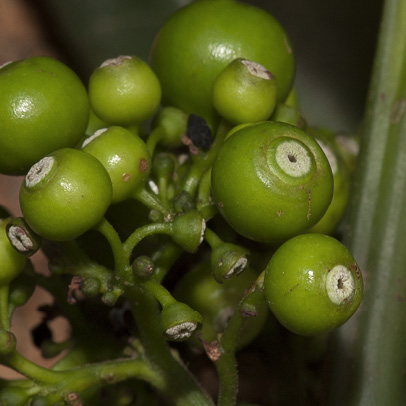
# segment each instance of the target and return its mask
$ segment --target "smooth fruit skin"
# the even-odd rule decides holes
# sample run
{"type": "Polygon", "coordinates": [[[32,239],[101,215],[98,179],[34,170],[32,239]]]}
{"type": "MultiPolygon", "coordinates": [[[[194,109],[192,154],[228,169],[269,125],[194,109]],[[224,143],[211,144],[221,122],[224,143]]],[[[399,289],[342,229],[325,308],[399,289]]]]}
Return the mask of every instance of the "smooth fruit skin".
{"type": "Polygon", "coordinates": [[[156,37],[150,53],[150,64],[161,82],[164,103],[175,106],[187,112],[199,115],[206,119],[211,126],[218,119],[211,102],[211,89],[216,76],[235,58],[245,58],[262,64],[275,76],[278,86],[278,101],[283,101],[288,95],[294,79],[295,65],[294,55],[288,36],[277,20],[269,13],[256,7],[234,0],[198,0],[179,10],[166,22],[156,37]]]}
{"type": "Polygon", "coordinates": [[[94,70],[90,77],[88,89],[91,106],[96,115],[102,120],[110,125],[128,126],[140,123],[150,117],[159,106],[161,99],[161,86],[156,76],[147,63],[135,56],[121,56],[114,59],[107,60],[100,66],[94,70]]]}
{"type": "Polygon", "coordinates": [[[74,239],[96,225],[103,217],[111,202],[112,192],[112,187],[109,175],[101,163],[91,155],[76,149],[65,148],[54,152],[40,161],[39,165],[47,160],[51,162],[49,171],[36,184],[30,185],[35,173],[44,174],[47,170],[38,168],[34,165],[30,170],[25,178],[20,190],[20,206],[25,219],[29,226],[39,235],[47,239],[57,241],[64,241],[74,239]]]}
{"type": "Polygon", "coordinates": [[[270,309],[281,323],[288,329],[297,334],[309,336],[327,333],[343,324],[352,316],[359,306],[362,298],[363,288],[363,282],[361,272],[354,258],[344,245],[332,237],[321,234],[304,234],[291,239],[278,248],[269,262],[265,274],[264,289],[270,309]],[[327,287],[329,274],[341,266],[345,267],[351,275],[353,283],[352,293],[340,303],[334,303],[327,292],[332,289],[336,289],[341,299],[346,296],[341,294],[340,279],[333,286],[327,287]]]}
{"type": "Polygon", "coordinates": [[[212,194],[219,211],[232,228],[240,234],[255,241],[271,243],[284,241],[307,230],[319,221],[329,206],[333,192],[333,176],[327,159],[322,150],[314,139],[303,131],[292,125],[268,121],[244,126],[229,136],[217,155],[212,167],[212,194]]]}
{"type": "Polygon", "coordinates": [[[131,197],[136,190],[143,186],[150,173],[151,167],[151,157],[145,143],[141,138],[123,127],[113,126],[98,131],[86,139],[82,145],[82,150],[90,154],[99,160],[103,165],[109,174],[113,188],[112,204],[117,203],[125,200],[131,197]]]}
{"type": "Polygon", "coordinates": [[[0,173],[11,175],[24,175],[32,165],[43,157],[55,150],[66,147],[74,147],[86,130],[89,114],[89,103],[86,89],[76,74],[69,68],[61,62],[51,57],[41,56],[13,62],[0,68],[0,173]]]}
{"type": "Polygon", "coordinates": [[[26,263],[26,257],[15,250],[12,246],[7,236],[6,229],[7,225],[11,218],[5,219],[0,219],[0,262],[1,260],[0,269],[0,287],[8,284],[14,279],[18,276],[23,269],[26,263]]]}

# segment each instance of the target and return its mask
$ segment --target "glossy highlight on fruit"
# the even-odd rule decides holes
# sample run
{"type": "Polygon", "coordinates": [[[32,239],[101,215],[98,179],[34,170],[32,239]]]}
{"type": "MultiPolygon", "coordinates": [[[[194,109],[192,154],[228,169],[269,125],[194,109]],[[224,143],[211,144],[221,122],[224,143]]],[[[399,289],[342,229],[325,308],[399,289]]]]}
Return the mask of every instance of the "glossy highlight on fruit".
{"type": "Polygon", "coordinates": [[[278,101],[284,101],[291,89],[294,77],[295,67],[294,55],[290,41],[284,29],[272,15],[261,9],[236,0],[198,0],[180,9],[165,23],[156,37],[150,55],[150,64],[161,82],[164,103],[177,107],[188,113],[200,115],[208,121],[209,125],[213,125],[217,116],[211,103],[211,91],[212,85],[218,74],[234,59],[243,58],[254,61],[262,65],[275,76],[278,87],[278,101]]]}
{"type": "Polygon", "coordinates": [[[0,173],[11,175],[24,175],[32,165],[46,155],[58,149],[68,147],[74,147],[86,130],[89,114],[89,103],[86,88],[75,73],[63,63],[51,57],[41,56],[13,62],[0,68],[0,173]]]}
{"type": "Polygon", "coordinates": [[[362,274],[353,256],[343,244],[332,237],[321,234],[303,234],[287,241],[274,253],[267,266],[265,275],[264,290],[271,310],[280,322],[288,329],[297,334],[309,336],[327,333],[343,324],[352,316],[359,306],[362,298],[363,288],[362,274]]]}
{"type": "Polygon", "coordinates": [[[40,236],[50,240],[63,241],[74,239],[96,225],[103,217],[111,202],[112,192],[112,187],[109,175],[103,166],[97,159],[83,151],[69,148],[65,148],[54,152],[41,160],[32,167],[26,176],[20,190],[20,204],[23,215],[29,226],[40,236]]]}
{"type": "Polygon", "coordinates": [[[318,222],[327,210],[333,196],[333,177],[329,163],[321,148],[313,138],[298,128],[289,124],[272,122],[262,122],[242,127],[229,136],[216,157],[212,169],[212,195],[220,213],[235,231],[248,238],[262,242],[281,242],[305,231],[318,222]]]}

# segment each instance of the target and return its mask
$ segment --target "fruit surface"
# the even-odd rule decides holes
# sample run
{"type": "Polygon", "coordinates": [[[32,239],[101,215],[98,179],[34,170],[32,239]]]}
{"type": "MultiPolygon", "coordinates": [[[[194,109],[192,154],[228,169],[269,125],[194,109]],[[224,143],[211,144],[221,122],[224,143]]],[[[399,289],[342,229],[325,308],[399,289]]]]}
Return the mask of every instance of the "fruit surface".
{"type": "Polygon", "coordinates": [[[89,103],[86,89],[76,74],[67,66],[53,58],[42,56],[13,62],[4,66],[0,70],[0,172],[11,175],[18,175],[25,174],[32,165],[46,155],[57,149],[68,147],[74,147],[86,130],[89,114],[89,103]]]}
{"type": "Polygon", "coordinates": [[[211,102],[211,87],[218,74],[235,58],[244,58],[261,64],[275,76],[278,87],[278,101],[283,101],[288,95],[293,82],[295,67],[294,56],[288,36],[277,20],[270,14],[263,10],[235,0],[199,0],[177,11],[164,25],[155,39],[150,55],[150,62],[162,85],[164,103],[180,108],[186,112],[199,115],[206,119],[211,126],[215,123],[217,117],[211,102]]]}
{"type": "Polygon", "coordinates": [[[228,137],[215,159],[212,169],[212,194],[219,211],[234,230],[246,237],[260,242],[281,242],[308,229],[319,221],[329,206],[333,192],[333,177],[328,161],[322,150],[313,138],[298,128],[289,124],[272,122],[263,122],[244,126],[228,137]]]}
{"type": "Polygon", "coordinates": [[[344,245],[334,238],[321,234],[305,234],[293,238],[282,245],[273,255],[266,269],[264,288],[270,309],[281,323],[291,331],[301,335],[311,336],[326,333],[338,327],[347,321],[357,309],[362,299],[363,285],[361,272],[354,258],[344,245]]]}
{"type": "Polygon", "coordinates": [[[63,241],[76,238],[97,224],[103,217],[111,202],[112,192],[112,187],[109,175],[103,166],[97,159],[83,151],[69,148],[65,148],[57,151],[44,158],[32,167],[25,178],[20,190],[20,206],[25,219],[29,226],[40,236],[50,240],[63,241]]]}

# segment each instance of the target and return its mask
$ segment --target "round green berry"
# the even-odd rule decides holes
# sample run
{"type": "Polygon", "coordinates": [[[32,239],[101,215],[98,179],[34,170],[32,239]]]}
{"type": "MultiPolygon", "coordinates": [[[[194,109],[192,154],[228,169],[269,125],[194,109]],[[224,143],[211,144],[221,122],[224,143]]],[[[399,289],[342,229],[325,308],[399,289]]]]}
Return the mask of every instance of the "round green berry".
{"type": "Polygon", "coordinates": [[[236,131],[227,139],[217,155],[212,167],[212,194],[219,211],[234,230],[246,237],[260,242],[281,242],[305,231],[318,222],[326,211],[331,201],[333,192],[333,177],[329,163],[321,148],[313,138],[298,128],[289,124],[272,122],[263,122],[246,126],[236,131]]]}
{"type": "Polygon", "coordinates": [[[149,66],[142,60],[135,56],[120,56],[114,59],[109,59],[104,62],[97,68],[93,72],[90,77],[88,90],[91,105],[93,110],[98,117],[105,122],[111,125],[129,126],[140,123],[150,117],[159,106],[161,99],[161,86],[156,76],[149,66]]]}
{"type": "Polygon", "coordinates": [[[297,334],[309,336],[326,333],[338,327],[347,321],[357,309],[361,301],[363,290],[363,282],[360,270],[352,255],[342,243],[332,237],[321,234],[304,234],[290,239],[277,249],[268,263],[265,274],[264,289],[270,309],[281,323],[288,329],[297,334]]]}
{"type": "Polygon", "coordinates": [[[65,65],[53,58],[43,56],[17,61],[6,65],[0,69],[0,173],[15,175],[25,174],[32,165],[46,155],[58,149],[66,147],[74,147],[86,131],[89,114],[89,103],[86,88],[75,73],[65,65]]]}
{"type": "Polygon", "coordinates": [[[35,233],[49,240],[62,241],[74,239],[96,225],[103,217],[111,202],[112,192],[112,187],[109,175],[101,163],[91,155],[76,149],[65,148],[54,152],[33,165],[26,176],[20,190],[20,204],[22,212],[27,223],[35,233]]]}
{"type": "Polygon", "coordinates": [[[245,123],[257,122],[265,120],[269,118],[275,107],[277,98],[277,85],[275,77],[263,66],[255,62],[240,58],[238,58],[233,61],[218,75],[213,84],[212,93],[213,106],[221,116],[230,122],[235,125],[245,123]]]}
{"type": "Polygon", "coordinates": [[[99,160],[103,164],[109,175],[113,186],[112,204],[117,203],[125,200],[131,197],[136,190],[143,186],[150,173],[151,165],[151,157],[146,145],[142,139],[125,128],[117,126],[113,126],[96,131],[92,136],[85,139],[82,145],[82,150],[90,154],[99,160]]]}

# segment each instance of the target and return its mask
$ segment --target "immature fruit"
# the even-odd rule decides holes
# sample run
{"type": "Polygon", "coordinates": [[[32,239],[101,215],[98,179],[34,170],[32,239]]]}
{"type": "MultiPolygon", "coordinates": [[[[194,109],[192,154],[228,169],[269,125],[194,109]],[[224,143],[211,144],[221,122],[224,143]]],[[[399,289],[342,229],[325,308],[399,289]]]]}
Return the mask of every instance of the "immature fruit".
{"type": "Polygon", "coordinates": [[[97,116],[105,122],[111,125],[129,126],[140,123],[151,116],[159,106],[161,98],[161,89],[159,81],[149,66],[142,60],[135,56],[121,56],[114,59],[107,60],[91,74],[89,82],[89,97],[92,108],[97,116]]]}
{"type": "Polygon", "coordinates": [[[273,255],[266,269],[264,289],[270,309],[281,323],[291,331],[301,335],[311,336],[326,333],[338,327],[347,321],[357,309],[361,301],[363,290],[362,276],[359,267],[351,254],[345,246],[334,238],[320,234],[305,234],[293,238],[283,244],[273,255]]]}
{"type": "Polygon", "coordinates": [[[20,203],[22,212],[27,223],[37,234],[49,240],[62,241],[74,239],[96,225],[103,217],[111,202],[112,186],[108,173],[100,162],[91,155],[79,150],[67,148],[56,151],[41,160],[32,167],[26,176],[20,190],[20,203]]]}
{"type": "Polygon", "coordinates": [[[217,155],[212,167],[212,192],[213,198],[221,214],[234,230],[246,237],[260,242],[281,242],[307,230],[319,221],[329,206],[333,192],[333,177],[328,161],[321,148],[313,138],[298,128],[289,124],[272,122],[263,122],[244,126],[229,136],[217,155]]]}
{"type": "Polygon", "coordinates": [[[82,145],[82,150],[92,155],[101,162],[109,174],[113,188],[112,203],[117,203],[125,200],[131,197],[136,190],[143,186],[150,173],[151,165],[151,159],[150,154],[144,142],[141,138],[122,127],[116,126],[111,127],[98,130],[91,136],[85,139],[82,145]]]}
{"type": "Polygon", "coordinates": [[[233,61],[218,75],[213,84],[212,91],[212,96],[213,106],[221,116],[230,122],[235,125],[245,123],[258,122],[268,119],[275,108],[277,95],[277,85],[275,77],[268,70],[258,63],[240,58],[238,58],[233,61]]]}
{"type": "Polygon", "coordinates": [[[75,146],[86,130],[89,114],[89,104],[86,89],[75,73],[62,63],[50,57],[41,56],[18,61],[3,66],[0,71],[0,173],[15,175],[25,174],[31,166],[41,158],[57,149],[75,146]]]}
{"type": "Polygon", "coordinates": [[[186,112],[200,115],[213,125],[217,116],[211,103],[211,93],[212,85],[218,74],[235,58],[245,58],[261,64],[275,76],[278,87],[278,101],[283,101],[288,95],[293,82],[295,66],[294,57],[289,39],[278,21],[270,14],[263,10],[235,0],[200,0],[193,2],[187,6],[178,10],[164,25],[155,39],[150,56],[150,62],[162,85],[164,103],[180,108],[186,112]]]}
{"type": "Polygon", "coordinates": [[[6,219],[0,219],[0,286],[7,285],[14,279],[18,276],[23,269],[26,263],[26,257],[15,250],[8,239],[6,231],[6,227],[10,220],[10,218],[6,219]]]}

